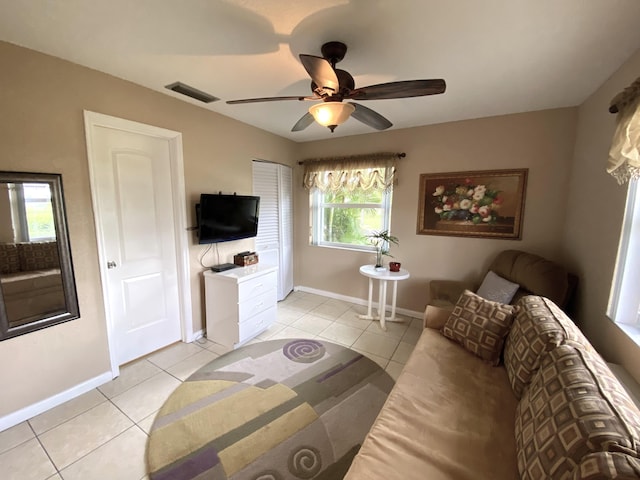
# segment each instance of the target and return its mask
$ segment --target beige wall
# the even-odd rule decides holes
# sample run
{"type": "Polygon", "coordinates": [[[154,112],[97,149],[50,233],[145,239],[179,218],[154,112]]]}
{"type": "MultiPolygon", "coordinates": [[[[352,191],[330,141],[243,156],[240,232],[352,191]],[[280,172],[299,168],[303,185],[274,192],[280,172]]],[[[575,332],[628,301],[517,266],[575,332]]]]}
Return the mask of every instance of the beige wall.
{"type": "MultiPolygon", "coordinates": [[[[82,110],[89,110],[178,131],[183,133],[185,177],[189,222],[194,223],[194,205],[200,192],[226,192],[251,193],[251,159],[260,158],[292,164],[294,144],[284,139],[170,97],[113,77],[48,56],[0,42],[0,103],[2,110],[0,117],[0,170],[62,173],[70,237],[81,315],[80,319],[0,342],[0,383],[3,387],[0,397],[0,417],[75,386],[109,370],[109,361],[105,319],[99,275],[96,239],[90,193],[82,110]]],[[[185,231],[190,243],[193,324],[196,331],[202,328],[201,267],[197,259],[205,248],[195,244],[193,233],[185,231]]],[[[219,262],[230,261],[233,253],[253,247],[252,240],[221,245],[219,262]]],[[[209,264],[218,263],[218,259],[210,255],[204,259],[209,264]]]]}
{"type": "Polygon", "coordinates": [[[626,87],[638,77],[640,70],[640,49],[580,107],[579,111],[575,151],[571,173],[570,193],[567,205],[567,220],[564,235],[564,256],[581,278],[578,292],[577,315],[580,325],[598,350],[610,361],[621,363],[640,382],[640,349],[605,315],[617,252],[618,243],[625,205],[627,186],[620,186],[605,170],[607,156],[615,126],[615,116],[607,112],[609,103],[613,96],[626,87]]]}
{"type": "MultiPolygon", "coordinates": [[[[568,108],[465,121],[301,144],[297,150],[301,158],[357,154],[381,151],[406,152],[407,157],[399,161],[399,184],[394,188],[391,226],[392,234],[400,238],[400,247],[392,247],[392,253],[411,273],[411,278],[399,284],[398,306],[420,312],[426,306],[428,281],[439,278],[476,280],[492,258],[501,250],[511,248],[522,249],[560,260],[560,244],[565,218],[565,208],[573,147],[575,139],[576,108],[568,108]],[[419,181],[419,174],[428,173],[513,168],[529,168],[529,173],[522,241],[416,235],[419,181]]],[[[358,272],[359,265],[373,262],[373,255],[344,250],[309,245],[309,193],[301,187],[302,167],[296,167],[296,207],[295,218],[296,284],[365,299],[367,282],[358,272]]]]}
{"type": "MultiPolygon", "coordinates": [[[[590,338],[608,357],[621,362],[639,379],[638,349],[604,317],[625,192],[603,173],[604,161],[613,128],[613,117],[605,112],[609,98],[632,80],[640,68],[638,54],[580,109],[562,109],[459,122],[301,144],[297,144],[173,98],[73,64],[0,42],[0,61],[4,67],[0,82],[0,133],[0,170],[62,173],[70,235],[81,314],[80,319],[0,343],[0,364],[14,367],[1,369],[0,417],[88,380],[110,369],[89,186],[82,113],[85,109],[183,132],[188,219],[193,224],[193,206],[201,192],[251,192],[251,158],[273,160],[292,165],[301,158],[383,151],[405,151],[408,157],[400,161],[398,185],[395,189],[391,231],[402,241],[391,253],[412,272],[412,278],[399,287],[398,306],[419,312],[425,306],[428,280],[435,278],[476,279],[497,252],[507,248],[525,249],[567,263],[581,276],[580,317],[590,338]],[[522,241],[513,241],[416,235],[419,175],[423,173],[529,167],[529,176],[522,241]],[[573,151],[578,126],[575,156],[573,151]]],[[[359,265],[372,262],[371,254],[309,246],[308,192],[301,188],[301,168],[296,165],[294,178],[295,284],[365,299],[367,282],[356,273],[359,265]]],[[[202,286],[199,259],[205,248],[197,245],[191,232],[189,236],[194,330],[202,328],[202,286]]],[[[230,261],[233,253],[253,247],[252,240],[219,245],[219,259],[210,254],[203,260],[208,264],[230,261]]]]}

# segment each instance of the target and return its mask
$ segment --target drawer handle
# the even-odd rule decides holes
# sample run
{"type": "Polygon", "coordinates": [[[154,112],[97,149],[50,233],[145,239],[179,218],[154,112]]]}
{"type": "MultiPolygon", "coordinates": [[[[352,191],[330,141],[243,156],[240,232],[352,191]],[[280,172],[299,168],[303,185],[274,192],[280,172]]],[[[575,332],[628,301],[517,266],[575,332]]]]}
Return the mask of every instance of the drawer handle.
{"type": "Polygon", "coordinates": [[[261,302],[257,304],[253,307],[256,308],[257,308],[263,305],[263,302],[261,302]]]}
{"type": "Polygon", "coordinates": [[[256,287],[257,288],[261,288],[263,285],[263,283],[259,283],[261,284],[257,284],[256,287]]]}

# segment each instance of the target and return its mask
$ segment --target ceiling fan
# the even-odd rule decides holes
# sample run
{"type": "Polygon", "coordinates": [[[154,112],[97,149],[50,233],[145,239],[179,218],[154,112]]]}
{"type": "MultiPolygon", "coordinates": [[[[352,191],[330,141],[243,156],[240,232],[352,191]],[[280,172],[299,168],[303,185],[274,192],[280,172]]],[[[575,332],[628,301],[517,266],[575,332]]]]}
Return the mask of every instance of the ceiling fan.
{"type": "Polygon", "coordinates": [[[320,101],[309,108],[309,112],[302,116],[292,128],[292,132],[304,130],[315,120],[320,124],[327,127],[333,132],[336,127],[346,121],[350,116],[369,126],[378,130],[385,130],[393,125],[390,121],[372,109],[356,103],[342,101],[348,99],[362,101],[366,100],[395,99],[440,94],[445,92],[446,84],[443,79],[415,80],[391,82],[356,88],[353,77],[347,71],[334,68],[344,57],[348,47],[342,42],[333,41],[324,44],[321,49],[322,57],[304,54],[299,55],[302,64],[312,79],[311,87],[312,96],[288,96],[256,98],[226,101],[227,104],[240,104],[288,100],[309,101],[320,101]]]}

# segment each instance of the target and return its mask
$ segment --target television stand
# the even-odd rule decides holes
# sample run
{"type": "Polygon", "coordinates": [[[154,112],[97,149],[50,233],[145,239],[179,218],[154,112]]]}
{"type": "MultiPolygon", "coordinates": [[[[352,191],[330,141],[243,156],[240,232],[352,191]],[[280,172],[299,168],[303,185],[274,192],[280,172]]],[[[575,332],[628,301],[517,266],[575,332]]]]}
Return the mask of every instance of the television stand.
{"type": "Polygon", "coordinates": [[[207,339],[230,350],[237,348],[253,339],[273,325],[277,317],[277,267],[259,263],[248,267],[242,267],[219,273],[208,271],[203,272],[205,287],[206,323],[207,339]]]}
{"type": "Polygon", "coordinates": [[[214,272],[221,272],[229,270],[237,267],[237,265],[230,263],[224,263],[222,264],[215,265],[210,269],[214,272]]]}

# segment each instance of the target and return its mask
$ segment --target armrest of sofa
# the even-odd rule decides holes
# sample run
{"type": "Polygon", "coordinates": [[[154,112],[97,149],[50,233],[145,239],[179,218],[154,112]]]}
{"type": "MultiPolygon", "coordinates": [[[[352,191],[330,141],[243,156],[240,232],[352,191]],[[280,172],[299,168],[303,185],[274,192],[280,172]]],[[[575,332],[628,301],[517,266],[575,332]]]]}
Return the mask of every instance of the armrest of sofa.
{"type": "Polygon", "coordinates": [[[424,328],[429,328],[439,330],[443,328],[447,320],[453,309],[454,308],[436,307],[438,306],[427,305],[423,316],[424,322],[424,328]]]}
{"type": "Polygon", "coordinates": [[[457,302],[461,294],[466,290],[475,291],[475,285],[470,282],[447,280],[432,280],[429,284],[429,305],[447,308],[448,307],[453,307],[457,302]]]}

